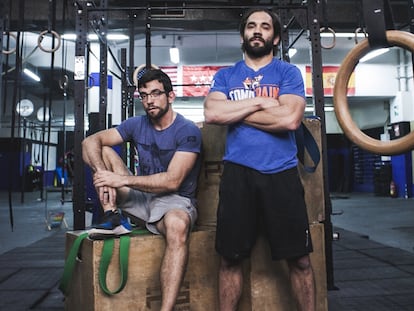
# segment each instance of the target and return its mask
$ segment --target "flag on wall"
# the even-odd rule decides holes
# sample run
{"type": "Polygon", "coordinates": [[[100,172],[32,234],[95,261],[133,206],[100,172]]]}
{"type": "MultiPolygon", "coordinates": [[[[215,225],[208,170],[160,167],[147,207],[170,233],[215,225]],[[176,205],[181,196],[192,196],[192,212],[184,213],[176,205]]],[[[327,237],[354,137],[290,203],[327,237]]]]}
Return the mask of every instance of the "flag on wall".
{"type": "Polygon", "coordinates": [[[177,94],[178,92],[178,70],[177,66],[160,66],[160,69],[164,72],[170,77],[173,87],[174,92],[177,94]]]}
{"type": "Polygon", "coordinates": [[[208,92],[214,75],[222,66],[182,66],[183,84],[183,96],[206,96],[208,92]]]}
{"type": "MultiPolygon", "coordinates": [[[[323,80],[324,96],[332,96],[336,77],[337,73],[339,69],[339,66],[323,66],[322,70],[324,71],[322,76],[323,80]]],[[[306,95],[313,95],[312,80],[312,75],[311,66],[306,66],[306,95]]],[[[347,95],[355,95],[355,72],[353,72],[350,77],[348,85],[347,95]]]]}

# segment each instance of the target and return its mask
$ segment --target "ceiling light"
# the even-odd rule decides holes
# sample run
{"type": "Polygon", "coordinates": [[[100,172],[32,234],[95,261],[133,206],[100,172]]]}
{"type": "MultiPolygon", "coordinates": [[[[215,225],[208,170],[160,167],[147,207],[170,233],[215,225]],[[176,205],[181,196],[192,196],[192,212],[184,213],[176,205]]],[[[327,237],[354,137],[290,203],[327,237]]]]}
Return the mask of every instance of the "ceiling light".
{"type": "MultiPolygon", "coordinates": [[[[339,33],[335,32],[335,34],[334,34],[330,32],[322,32],[321,34],[320,32],[320,37],[327,37],[329,38],[334,36],[338,38],[353,38],[355,37],[355,33],[339,33]]],[[[367,37],[367,35],[362,32],[356,34],[358,38],[367,37]]]]}
{"type": "Polygon", "coordinates": [[[289,58],[291,58],[297,53],[297,49],[295,48],[290,48],[288,52],[289,58]]]}
{"type": "Polygon", "coordinates": [[[32,71],[27,68],[24,68],[23,72],[29,77],[38,82],[40,82],[40,80],[41,80],[39,76],[32,71]]]}
{"type": "Polygon", "coordinates": [[[113,41],[127,40],[130,38],[127,35],[114,33],[113,34],[109,34],[107,35],[107,39],[113,41]]]}
{"type": "Polygon", "coordinates": [[[170,57],[171,62],[175,64],[178,64],[180,61],[179,49],[176,47],[174,46],[169,49],[170,57]]]}
{"type": "Polygon", "coordinates": [[[67,40],[74,40],[72,41],[76,40],[77,37],[76,34],[70,33],[66,34],[64,34],[62,35],[62,39],[67,40]]]}
{"type": "MultiPolygon", "coordinates": [[[[176,47],[175,42],[175,35],[173,35],[173,39],[172,46],[169,50],[170,57],[170,61],[174,64],[178,64],[180,61],[179,49],[176,47]]],[[[178,35],[177,40],[179,40],[182,38],[179,36],[178,35]]]]}
{"type": "Polygon", "coordinates": [[[362,63],[374,58],[387,52],[391,49],[387,48],[381,48],[383,49],[378,49],[371,52],[366,55],[360,59],[361,64],[362,63]]]}

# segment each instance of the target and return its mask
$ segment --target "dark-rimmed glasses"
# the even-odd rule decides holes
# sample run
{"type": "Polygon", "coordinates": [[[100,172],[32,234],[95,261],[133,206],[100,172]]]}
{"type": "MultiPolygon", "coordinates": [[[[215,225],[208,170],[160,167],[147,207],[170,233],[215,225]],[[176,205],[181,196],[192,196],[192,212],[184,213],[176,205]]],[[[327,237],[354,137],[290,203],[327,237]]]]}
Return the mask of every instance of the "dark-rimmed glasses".
{"type": "Polygon", "coordinates": [[[139,99],[140,97],[141,101],[147,101],[149,96],[151,96],[153,99],[157,99],[160,95],[165,94],[166,94],[166,91],[162,91],[157,89],[152,91],[148,94],[144,92],[140,92],[139,95],[139,99]]]}

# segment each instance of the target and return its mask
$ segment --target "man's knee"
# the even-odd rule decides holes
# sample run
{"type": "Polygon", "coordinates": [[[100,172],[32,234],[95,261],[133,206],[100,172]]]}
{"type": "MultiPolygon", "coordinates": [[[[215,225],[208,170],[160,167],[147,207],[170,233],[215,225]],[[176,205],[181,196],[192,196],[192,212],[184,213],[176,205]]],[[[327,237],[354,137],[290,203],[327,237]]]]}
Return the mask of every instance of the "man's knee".
{"type": "Polygon", "coordinates": [[[190,230],[191,225],[191,221],[189,215],[183,211],[179,210],[175,211],[173,210],[169,212],[164,216],[163,222],[167,236],[167,237],[184,239],[186,240],[190,230]]]}
{"type": "Polygon", "coordinates": [[[293,269],[301,271],[308,271],[312,268],[310,259],[309,255],[305,255],[305,256],[293,258],[288,260],[287,261],[290,269],[293,269]]]}

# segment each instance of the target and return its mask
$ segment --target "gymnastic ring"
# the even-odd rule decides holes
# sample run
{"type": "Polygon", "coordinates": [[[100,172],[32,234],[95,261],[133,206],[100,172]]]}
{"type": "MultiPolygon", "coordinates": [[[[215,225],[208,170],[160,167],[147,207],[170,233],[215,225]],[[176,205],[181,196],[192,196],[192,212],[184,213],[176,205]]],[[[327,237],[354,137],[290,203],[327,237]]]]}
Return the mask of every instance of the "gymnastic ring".
{"type": "Polygon", "coordinates": [[[59,85],[60,89],[65,90],[67,89],[69,79],[67,74],[63,75],[63,81],[61,78],[59,81],[59,85]]]}
{"type": "Polygon", "coordinates": [[[366,39],[368,37],[367,32],[366,34],[365,28],[356,28],[354,38],[355,44],[358,44],[358,33],[362,31],[366,39]]]}
{"type": "MultiPolygon", "coordinates": [[[[139,72],[145,68],[146,66],[145,64],[141,64],[141,65],[137,67],[134,71],[133,76],[133,80],[135,87],[138,87],[138,79],[137,77],[139,72]]],[[[153,64],[151,65],[151,69],[159,69],[159,67],[153,64]]]]}
{"type": "MultiPolygon", "coordinates": [[[[347,100],[347,88],[350,77],[360,59],[371,50],[368,39],[364,39],[358,44],[353,47],[350,52],[346,55],[339,68],[335,81],[333,94],[335,114],[339,124],[347,137],[353,142],[361,148],[376,154],[385,155],[390,155],[401,154],[414,148],[414,130],[407,135],[397,139],[388,141],[383,141],[375,139],[363,133],[358,127],[352,119],[347,100]]],[[[414,54],[414,34],[404,31],[390,30],[385,32],[387,40],[390,46],[397,46],[409,50],[414,54]]]]}
{"type": "Polygon", "coordinates": [[[332,33],[333,37],[332,43],[330,45],[326,46],[325,46],[321,44],[321,47],[325,49],[331,49],[335,47],[336,43],[336,34],[335,32],[332,28],[328,27],[323,27],[321,28],[320,29],[320,33],[322,33],[326,30],[328,30],[328,32],[332,33]]]}
{"type": "MultiPolygon", "coordinates": [[[[8,55],[14,53],[16,51],[16,47],[13,48],[9,50],[2,50],[2,53],[8,55]]],[[[13,38],[15,41],[16,43],[17,41],[17,36],[14,34],[10,32],[3,32],[3,35],[8,35],[8,36],[13,38]]]]}
{"type": "Polygon", "coordinates": [[[59,34],[56,31],[52,30],[45,30],[40,33],[38,39],[38,46],[41,50],[45,52],[52,53],[58,50],[61,44],[61,38],[59,34]],[[48,34],[46,33],[50,33],[54,36],[52,37],[57,39],[57,44],[54,48],[48,49],[44,48],[41,44],[45,34],[48,34]]]}

